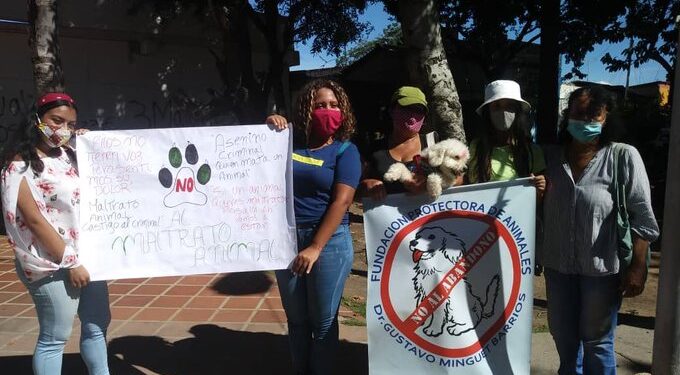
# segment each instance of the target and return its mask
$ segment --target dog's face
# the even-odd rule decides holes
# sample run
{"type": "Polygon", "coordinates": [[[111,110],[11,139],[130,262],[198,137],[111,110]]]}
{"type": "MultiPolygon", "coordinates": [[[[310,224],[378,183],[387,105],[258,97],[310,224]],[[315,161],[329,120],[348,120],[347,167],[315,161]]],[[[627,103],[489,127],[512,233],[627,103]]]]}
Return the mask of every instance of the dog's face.
{"type": "Polygon", "coordinates": [[[412,260],[416,263],[430,259],[436,256],[438,251],[443,252],[446,257],[453,261],[458,260],[465,250],[464,245],[456,235],[449,232],[440,227],[426,227],[421,229],[417,232],[415,237],[409,244],[409,248],[412,252],[412,260]]]}
{"type": "Polygon", "coordinates": [[[455,139],[447,139],[431,146],[423,153],[426,154],[429,165],[436,168],[450,177],[459,176],[467,171],[467,164],[469,157],[469,152],[467,146],[461,142],[455,139]]]}

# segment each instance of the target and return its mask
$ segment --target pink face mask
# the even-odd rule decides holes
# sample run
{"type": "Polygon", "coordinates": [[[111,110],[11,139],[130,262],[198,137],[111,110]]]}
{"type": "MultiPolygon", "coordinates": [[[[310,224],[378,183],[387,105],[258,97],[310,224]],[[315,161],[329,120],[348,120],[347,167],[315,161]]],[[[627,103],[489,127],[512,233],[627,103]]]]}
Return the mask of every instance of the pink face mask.
{"type": "Polygon", "coordinates": [[[424,113],[397,105],[393,109],[391,113],[394,127],[401,127],[413,133],[418,133],[423,125],[425,117],[424,113]]]}
{"type": "Polygon", "coordinates": [[[323,108],[319,108],[312,111],[311,116],[311,133],[320,139],[327,139],[335,133],[342,123],[343,118],[341,110],[336,110],[323,108]]]}

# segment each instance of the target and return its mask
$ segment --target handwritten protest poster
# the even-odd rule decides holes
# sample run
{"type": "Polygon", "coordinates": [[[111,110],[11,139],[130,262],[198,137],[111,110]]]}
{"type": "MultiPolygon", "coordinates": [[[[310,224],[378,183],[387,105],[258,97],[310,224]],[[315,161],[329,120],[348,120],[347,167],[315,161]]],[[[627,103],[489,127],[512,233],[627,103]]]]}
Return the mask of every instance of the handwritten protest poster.
{"type": "Polygon", "coordinates": [[[77,150],[81,183],[81,220],[80,257],[94,280],[278,269],[286,268],[295,255],[295,240],[291,170],[291,139],[289,130],[277,132],[264,125],[109,131],[92,131],[77,139],[77,150]]]}
{"type": "Polygon", "coordinates": [[[368,254],[368,287],[367,320],[369,344],[369,366],[371,374],[530,374],[536,194],[530,179],[464,186],[450,189],[433,202],[423,197],[392,195],[382,202],[364,200],[366,241],[368,254]]]}

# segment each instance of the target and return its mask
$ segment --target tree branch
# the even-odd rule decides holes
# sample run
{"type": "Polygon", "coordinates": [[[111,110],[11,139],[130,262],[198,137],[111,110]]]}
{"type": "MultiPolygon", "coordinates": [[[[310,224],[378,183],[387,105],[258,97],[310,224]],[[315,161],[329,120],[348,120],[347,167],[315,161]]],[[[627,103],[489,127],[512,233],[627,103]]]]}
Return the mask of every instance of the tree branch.
{"type": "Polygon", "coordinates": [[[535,24],[533,27],[534,21],[530,20],[525,23],[525,24],[515,40],[506,48],[501,61],[509,62],[513,60],[516,55],[524,49],[526,45],[537,39],[537,36],[535,36],[527,42],[522,41],[526,35],[532,31],[536,30],[538,28],[535,24]]]}
{"type": "Polygon", "coordinates": [[[539,33],[527,41],[527,43],[532,43],[541,37],[541,33],[539,33]]]}
{"type": "Polygon", "coordinates": [[[252,21],[255,26],[261,33],[266,34],[266,24],[259,18],[257,13],[253,8],[248,1],[244,1],[244,7],[248,17],[252,21]]]}
{"type": "Polygon", "coordinates": [[[299,18],[303,8],[302,2],[295,2],[289,9],[287,26],[283,34],[283,42],[287,49],[287,45],[293,43],[296,33],[296,28],[295,21],[299,18]]]}
{"type": "Polygon", "coordinates": [[[670,63],[663,58],[663,57],[658,51],[654,50],[655,51],[650,51],[650,59],[655,61],[661,65],[667,72],[669,76],[673,73],[673,68],[670,63]]]}

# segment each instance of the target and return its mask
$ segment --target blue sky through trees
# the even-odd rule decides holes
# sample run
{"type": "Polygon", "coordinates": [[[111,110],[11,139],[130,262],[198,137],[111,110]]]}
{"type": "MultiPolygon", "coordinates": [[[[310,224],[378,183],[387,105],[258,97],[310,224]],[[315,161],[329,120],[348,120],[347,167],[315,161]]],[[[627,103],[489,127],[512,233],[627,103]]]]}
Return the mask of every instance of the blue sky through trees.
{"type": "MultiPolygon", "coordinates": [[[[608,72],[600,59],[607,52],[614,56],[620,56],[627,42],[623,42],[615,44],[607,44],[597,45],[592,53],[588,54],[581,70],[588,75],[585,80],[596,82],[604,82],[616,85],[625,85],[626,77],[626,71],[608,72]]],[[[291,70],[302,70],[335,67],[335,56],[322,53],[313,55],[310,51],[311,43],[306,44],[298,43],[295,47],[300,53],[300,65],[291,67],[291,70]]],[[[384,12],[382,3],[369,5],[361,17],[361,21],[369,21],[373,29],[364,40],[372,40],[381,35],[384,28],[392,21],[388,14],[384,12]]],[[[666,81],[666,70],[656,62],[649,62],[637,68],[631,68],[630,79],[630,84],[635,85],[655,81],[666,81]]],[[[562,75],[571,69],[571,65],[562,63],[562,75]]]]}

